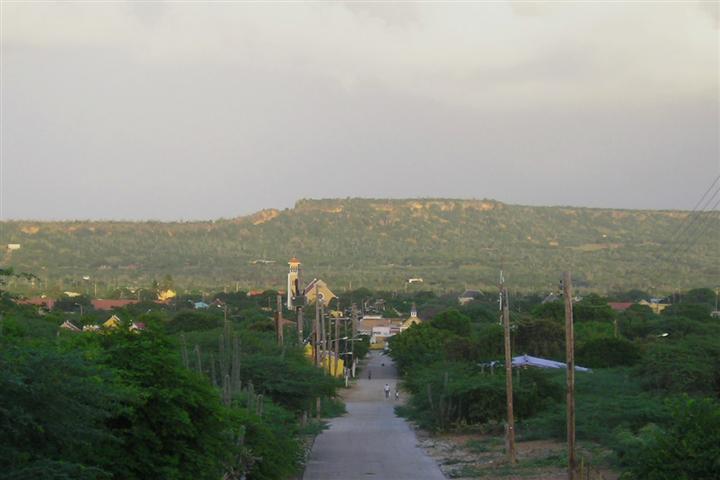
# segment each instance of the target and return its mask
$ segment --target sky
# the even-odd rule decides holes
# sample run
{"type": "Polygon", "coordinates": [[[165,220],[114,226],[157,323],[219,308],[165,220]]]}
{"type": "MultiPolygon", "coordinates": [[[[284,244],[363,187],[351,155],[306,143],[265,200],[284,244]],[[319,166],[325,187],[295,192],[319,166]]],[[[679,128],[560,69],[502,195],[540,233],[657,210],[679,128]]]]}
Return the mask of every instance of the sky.
{"type": "Polygon", "coordinates": [[[3,2],[1,6],[0,219],[144,219],[177,220],[229,218],[268,208],[289,208],[300,198],[370,197],[375,198],[490,198],[513,204],[690,210],[720,171],[719,6],[714,2],[402,2],[120,2],[3,2]]]}

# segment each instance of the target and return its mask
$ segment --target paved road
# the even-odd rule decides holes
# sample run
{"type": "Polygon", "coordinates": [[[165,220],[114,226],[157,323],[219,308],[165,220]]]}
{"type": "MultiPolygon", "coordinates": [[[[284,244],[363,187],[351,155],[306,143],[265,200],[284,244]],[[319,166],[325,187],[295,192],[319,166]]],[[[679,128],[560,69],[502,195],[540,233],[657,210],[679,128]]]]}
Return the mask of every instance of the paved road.
{"type": "Polygon", "coordinates": [[[444,480],[444,476],[435,462],[417,447],[417,438],[405,421],[394,414],[395,402],[392,398],[397,378],[397,372],[390,358],[374,351],[369,357],[358,383],[344,396],[348,413],[344,416],[332,420],[329,428],[316,438],[303,478],[305,480],[350,480],[354,479],[375,480],[444,480]],[[390,401],[384,399],[383,386],[390,383],[392,389],[390,401]],[[368,369],[372,371],[372,380],[367,379],[368,369]]]}

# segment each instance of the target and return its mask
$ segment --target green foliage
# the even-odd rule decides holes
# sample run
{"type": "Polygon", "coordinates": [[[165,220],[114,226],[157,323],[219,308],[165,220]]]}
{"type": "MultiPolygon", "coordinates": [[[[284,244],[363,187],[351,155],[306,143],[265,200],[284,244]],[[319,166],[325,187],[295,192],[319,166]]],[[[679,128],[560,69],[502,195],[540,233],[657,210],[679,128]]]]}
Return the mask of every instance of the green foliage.
{"type": "Polygon", "coordinates": [[[548,358],[560,358],[564,355],[565,347],[565,331],[563,326],[558,322],[553,320],[541,318],[540,319],[526,318],[517,322],[517,327],[514,333],[515,350],[516,354],[526,354],[548,358]]]}
{"type": "Polygon", "coordinates": [[[204,478],[216,480],[223,472],[223,460],[233,452],[226,438],[226,414],[218,396],[206,380],[183,368],[171,342],[157,329],[149,328],[140,335],[119,329],[111,333],[93,336],[101,349],[100,362],[117,372],[121,383],[134,392],[133,399],[124,408],[109,420],[109,425],[123,445],[115,454],[123,457],[114,475],[127,479],[158,478],[191,479],[204,478]]]}
{"type": "Polygon", "coordinates": [[[74,479],[93,479],[110,478],[108,450],[116,450],[119,445],[118,438],[103,425],[118,411],[120,401],[127,399],[109,377],[109,371],[84,360],[80,352],[59,352],[48,346],[28,345],[24,343],[12,344],[7,339],[0,343],[0,455],[0,478],[25,479],[31,478],[74,479]]]}
{"type": "Polygon", "coordinates": [[[705,394],[715,396],[720,396],[720,336],[705,336],[689,335],[676,341],[670,336],[658,339],[647,346],[645,354],[636,368],[635,372],[644,389],[668,392],[705,394]]]}
{"type": "Polygon", "coordinates": [[[443,348],[447,339],[454,335],[446,330],[441,330],[434,328],[428,323],[423,323],[414,326],[401,334],[391,337],[390,342],[391,355],[396,362],[398,368],[402,373],[412,366],[419,365],[427,365],[440,360],[444,359],[443,348]]]}
{"type": "Polygon", "coordinates": [[[697,321],[707,321],[711,319],[710,315],[712,308],[709,304],[679,303],[671,305],[664,310],[661,314],[664,317],[673,317],[671,316],[683,317],[697,321]]]}
{"type": "Polygon", "coordinates": [[[190,310],[183,310],[174,315],[167,324],[167,330],[170,334],[182,331],[202,331],[214,329],[220,327],[222,320],[222,316],[200,311],[190,310]]]}
{"type": "MultiPolygon", "coordinates": [[[[554,207],[515,206],[489,200],[416,199],[412,200],[349,199],[341,200],[300,200],[294,208],[226,220],[195,222],[51,222],[5,221],[0,229],[0,244],[22,243],[22,249],[12,253],[12,266],[21,271],[44,272],[42,282],[58,290],[81,288],[81,275],[90,275],[103,292],[111,290],[116,281],[129,286],[150,286],[153,281],[171,274],[173,284],[187,290],[220,289],[240,284],[241,288],[276,287],[287,271],[287,260],[298,252],[306,270],[306,278],[322,277],[333,286],[350,284],[399,291],[410,277],[428,278],[426,290],[460,289],[465,283],[480,288],[493,287],[503,259],[516,258],[509,270],[515,288],[531,290],[557,277],[558,266],[571,259],[576,279],[584,278],[591,288],[602,290],[655,287],[663,291],[695,284],[715,286],[717,250],[717,219],[687,254],[686,262],[679,266],[658,254],[671,246],[672,235],[685,219],[673,212],[554,207]],[[251,263],[269,257],[275,264],[251,263]]],[[[15,278],[9,288],[29,283],[15,278]]]]}
{"type": "Polygon", "coordinates": [[[713,308],[717,299],[717,292],[709,288],[696,288],[688,291],[682,296],[681,303],[696,304],[704,304],[709,306],[713,308]]]}
{"type": "Polygon", "coordinates": [[[633,343],[624,339],[618,338],[598,338],[587,342],[577,350],[577,363],[587,367],[596,368],[603,368],[632,365],[638,362],[641,357],[641,352],[639,347],[633,343]]]}
{"type": "Polygon", "coordinates": [[[720,403],[711,399],[695,399],[686,397],[673,402],[670,420],[663,426],[650,425],[634,436],[627,435],[624,439],[623,458],[629,469],[622,479],[633,480],[708,480],[720,478],[720,403]]]}
{"type": "MultiPolygon", "coordinates": [[[[662,398],[643,392],[637,382],[626,369],[599,369],[589,373],[577,373],[576,378],[576,430],[578,440],[592,440],[608,446],[618,445],[617,433],[621,431],[635,432],[647,424],[660,422],[668,416],[668,411],[662,398]]],[[[522,422],[520,430],[524,439],[552,438],[564,440],[566,436],[566,406],[564,401],[552,405],[537,415],[522,422]]],[[[565,380],[565,371],[558,371],[550,373],[558,384],[562,385],[565,380]]]]}
{"type": "Polygon", "coordinates": [[[471,327],[470,318],[454,309],[451,309],[443,312],[437,315],[430,321],[430,325],[435,328],[448,331],[463,337],[469,336],[471,332],[471,327]]]}
{"type": "MultiPolygon", "coordinates": [[[[436,363],[425,368],[419,367],[413,370],[413,375],[405,378],[404,385],[413,395],[403,413],[423,427],[433,430],[445,429],[452,425],[478,424],[502,420],[506,414],[504,370],[498,369],[493,373],[465,363],[436,363]]],[[[516,417],[520,419],[532,416],[554,402],[560,401],[562,394],[561,385],[551,381],[549,376],[541,370],[530,369],[524,371],[516,381],[514,389],[514,405],[516,417]]]]}

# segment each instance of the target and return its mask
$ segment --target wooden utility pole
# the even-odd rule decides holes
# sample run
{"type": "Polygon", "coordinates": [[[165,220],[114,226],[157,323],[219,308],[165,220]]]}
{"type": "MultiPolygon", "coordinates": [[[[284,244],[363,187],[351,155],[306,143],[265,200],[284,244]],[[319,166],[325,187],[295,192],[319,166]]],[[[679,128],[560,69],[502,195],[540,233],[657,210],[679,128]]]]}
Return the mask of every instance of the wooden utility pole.
{"type": "Polygon", "coordinates": [[[321,354],[320,361],[322,366],[324,360],[327,356],[327,338],[325,316],[324,304],[320,300],[319,296],[316,296],[316,302],[320,304],[320,334],[321,354]]]}
{"type": "Polygon", "coordinates": [[[284,321],[282,313],[283,313],[282,300],[282,296],[278,294],[276,297],[277,308],[276,317],[276,332],[278,345],[283,345],[284,341],[284,334],[283,329],[284,321]]]}
{"type": "Polygon", "coordinates": [[[303,309],[305,300],[304,291],[304,287],[302,287],[301,274],[301,269],[298,264],[298,271],[296,279],[295,290],[296,296],[299,300],[296,304],[296,313],[298,340],[298,345],[302,347],[303,346],[304,338],[303,330],[304,328],[303,309]]]}
{"type": "Polygon", "coordinates": [[[317,298],[318,289],[316,285],[316,301],[315,316],[313,332],[313,341],[314,363],[316,366],[320,366],[320,354],[319,350],[320,346],[320,304],[318,296],[317,298]]]}
{"type": "Polygon", "coordinates": [[[515,438],[513,403],[512,363],[510,335],[510,320],[507,288],[504,285],[504,280],[501,279],[501,292],[502,314],[504,333],[505,366],[506,380],[507,423],[506,442],[506,447],[509,463],[513,466],[516,462],[515,438]]]}
{"type": "Polygon", "coordinates": [[[574,376],[575,372],[574,351],[574,335],[571,276],[569,272],[564,272],[563,277],[563,292],[565,307],[566,335],[566,355],[567,377],[567,431],[568,453],[568,480],[575,480],[576,466],[575,435],[575,413],[574,376]]]}
{"type": "Polygon", "coordinates": [[[354,352],[354,347],[357,334],[357,308],[355,302],[352,305],[351,319],[352,323],[351,334],[352,332],[351,343],[352,368],[351,372],[353,378],[355,378],[356,364],[356,360],[354,352]]]}
{"type": "Polygon", "coordinates": [[[337,377],[337,369],[339,362],[339,323],[340,319],[335,317],[335,325],[334,332],[335,336],[334,347],[334,358],[333,375],[337,377]]]}

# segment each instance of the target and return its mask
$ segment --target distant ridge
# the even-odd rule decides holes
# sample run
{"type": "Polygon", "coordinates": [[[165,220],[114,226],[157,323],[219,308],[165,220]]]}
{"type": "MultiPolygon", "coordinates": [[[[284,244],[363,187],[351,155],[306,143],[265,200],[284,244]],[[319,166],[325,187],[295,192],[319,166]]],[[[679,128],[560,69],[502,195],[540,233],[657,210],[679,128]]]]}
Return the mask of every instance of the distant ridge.
{"type": "Polygon", "coordinates": [[[0,241],[5,249],[1,265],[37,274],[44,289],[82,287],[84,275],[106,288],[113,286],[143,286],[168,274],[183,288],[282,288],[287,259],[295,255],[301,259],[308,275],[320,275],[339,290],[351,286],[402,290],[406,289],[461,290],[465,287],[488,288],[494,285],[500,267],[514,289],[541,291],[555,288],[560,271],[571,267],[581,288],[603,291],[633,288],[653,289],[658,292],[695,286],[715,286],[720,268],[719,216],[707,213],[700,220],[706,228],[694,238],[690,249],[670,243],[674,234],[689,222],[690,211],[523,206],[512,205],[489,199],[300,199],[291,210],[268,209],[238,218],[189,222],[71,221],[63,222],[7,221],[0,223],[0,241]],[[407,285],[407,278],[424,278],[424,284],[407,285]]]}

